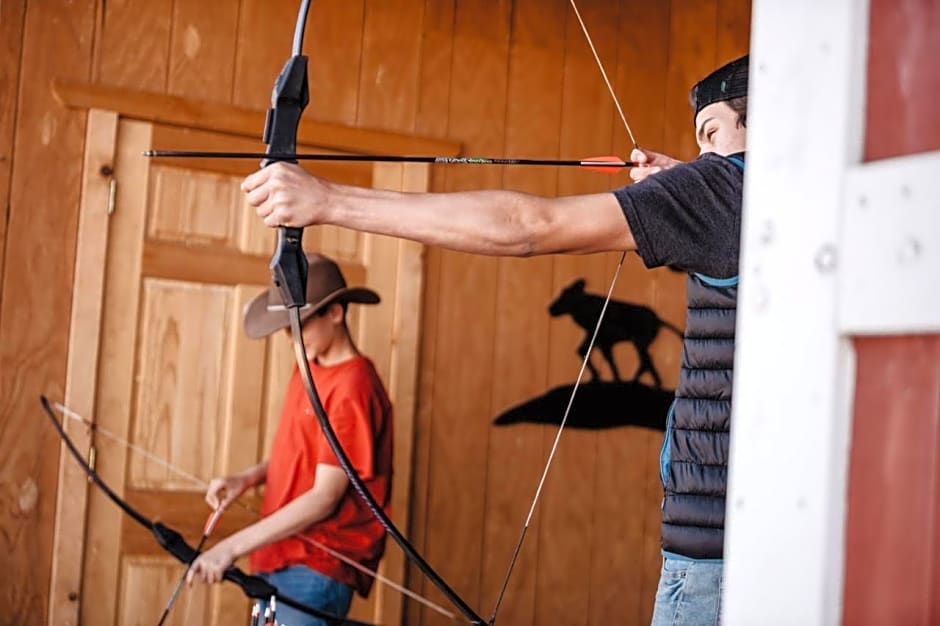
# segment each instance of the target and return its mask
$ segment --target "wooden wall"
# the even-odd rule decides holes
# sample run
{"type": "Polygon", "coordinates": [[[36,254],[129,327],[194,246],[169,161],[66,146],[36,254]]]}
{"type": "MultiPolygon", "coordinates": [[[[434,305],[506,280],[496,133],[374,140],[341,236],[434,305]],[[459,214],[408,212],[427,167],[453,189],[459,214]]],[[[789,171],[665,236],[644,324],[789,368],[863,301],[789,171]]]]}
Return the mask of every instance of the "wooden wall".
{"type": "MultiPolygon", "coordinates": [[[[62,108],[49,96],[53,76],[264,109],[274,77],[288,53],[297,4],[291,0],[121,0],[0,0],[0,371],[0,570],[15,573],[0,586],[0,623],[41,624],[46,611],[58,443],[37,412],[39,393],[62,397],[85,115],[62,108]]],[[[492,259],[428,250],[412,536],[420,548],[474,606],[490,609],[554,432],[543,426],[492,427],[491,420],[501,410],[576,377],[579,330],[567,319],[550,320],[545,308],[561,288],[577,277],[587,278],[589,291],[604,292],[617,260],[609,255],[522,260],[492,259]]],[[[314,0],[307,33],[311,86],[310,116],[325,120],[450,138],[463,142],[466,154],[576,157],[615,153],[626,157],[630,146],[566,0],[314,0]]],[[[659,562],[658,541],[659,492],[657,457],[662,435],[640,428],[567,432],[501,615],[501,623],[636,624],[648,622],[659,562]]],[[[578,0],[640,145],[688,158],[695,154],[686,95],[689,86],[713,67],[747,50],[750,3],[746,0],[578,0]]],[[[567,171],[469,168],[435,170],[434,187],[439,190],[505,187],[546,194],[598,191],[624,183],[627,178],[567,171]]],[[[620,278],[615,297],[652,306],[671,323],[683,322],[683,279],[667,271],[648,272],[631,256],[620,278]]],[[[679,342],[660,338],[653,355],[668,387],[675,382],[679,342]]],[[[409,624],[439,624],[439,618],[410,606],[409,624]]],[[[635,354],[625,345],[616,355],[624,373],[635,368],[635,354]]],[[[414,576],[412,587],[437,598],[423,581],[414,576]]]]}

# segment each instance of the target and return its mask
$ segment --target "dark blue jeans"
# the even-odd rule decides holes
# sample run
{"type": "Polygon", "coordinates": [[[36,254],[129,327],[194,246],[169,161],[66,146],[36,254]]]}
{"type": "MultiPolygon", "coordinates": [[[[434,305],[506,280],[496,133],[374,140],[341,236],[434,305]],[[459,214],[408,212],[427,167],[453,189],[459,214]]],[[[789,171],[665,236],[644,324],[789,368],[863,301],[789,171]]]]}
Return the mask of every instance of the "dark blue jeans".
{"type": "MultiPolygon", "coordinates": [[[[303,565],[296,565],[269,573],[258,574],[281,592],[306,604],[339,616],[346,616],[352,599],[353,589],[349,586],[332,579],[303,565]]],[[[278,624],[287,624],[291,626],[327,626],[324,621],[300,612],[278,602],[276,616],[278,624]]],[[[263,616],[267,603],[258,601],[263,616]]]]}

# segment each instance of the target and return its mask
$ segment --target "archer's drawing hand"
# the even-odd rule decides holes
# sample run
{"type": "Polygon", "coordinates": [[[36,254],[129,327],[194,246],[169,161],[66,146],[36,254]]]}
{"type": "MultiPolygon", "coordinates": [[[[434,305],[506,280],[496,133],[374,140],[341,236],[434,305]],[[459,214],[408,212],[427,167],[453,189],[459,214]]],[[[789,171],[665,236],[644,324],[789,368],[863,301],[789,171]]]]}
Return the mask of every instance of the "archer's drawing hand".
{"type": "Polygon", "coordinates": [[[670,168],[682,162],[667,156],[653,151],[634,148],[631,154],[631,161],[642,164],[631,169],[629,175],[634,182],[638,182],[643,180],[649,176],[670,168]]]}
{"type": "Polygon", "coordinates": [[[216,510],[220,508],[225,509],[233,502],[241,496],[251,485],[249,480],[240,474],[221,478],[215,478],[210,481],[206,494],[205,499],[207,503],[212,509],[216,510]]]}
{"type": "Polygon", "coordinates": [[[295,164],[278,162],[253,173],[243,181],[241,188],[246,194],[248,204],[255,207],[257,215],[262,218],[266,226],[273,227],[280,226],[303,227],[321,223],[323,210],[329,195],[329,187],[327,183],[311,175],[295,164]]]}
{"type": "Polygon", "coordinates": [[[185,580],[189,586],[194,582],[201,582],[211,584],[217,583],[222,581],[226,569],[233,564],[238,556],[228,540],[223,540],[210,549],[200,554],[190,567],[185,580]]]}

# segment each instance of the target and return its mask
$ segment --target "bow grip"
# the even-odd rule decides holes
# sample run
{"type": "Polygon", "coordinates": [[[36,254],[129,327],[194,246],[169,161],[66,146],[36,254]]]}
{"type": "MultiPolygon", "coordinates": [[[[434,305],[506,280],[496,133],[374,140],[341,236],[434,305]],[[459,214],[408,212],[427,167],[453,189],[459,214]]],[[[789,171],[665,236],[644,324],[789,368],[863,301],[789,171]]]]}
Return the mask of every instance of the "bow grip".
{"type": "MultiPolygon", "coordinates": [[[[267,153],[288,154],[296,152],[296,136],[302,113],[309,101],[309,93],[307,75],[307,57],[295,54],[288,59],[277,78],[272,92],[271,107],[267,113],[263,135],[263,141],[267,146],[267,153]]],[[[261,163],[262,168],[277,160],[275,159],[264,159],[261,163]]]]}
{"type": "Polygon", "coordinates": [[[279,227],[277,247],[269,265],[273,279],[281,295],[284,305],[288,308],[298,308],[306,305],[306,284],[308,263],[302,247],[303,228],[279,227]]]}
{"type": "Polygon", "coordinates": [[[278,595],[278,590],[273,586],[260,577],[247,574],[239,568],[233,566],[226,569],[224,573],[224,579],[232,582],[241,587],[246,596],[250,598],[266,600],[272,596],[278,595]]]}
{"type": "MultiPolygon", "coordinates": [[[[296,152],[296,135],[302,113],[309,101],[309,94],[307,74],[307,57],[295,53],[288,59],[277,78],[272,93],[272,105],[267,114],[263,136],[269,154],[290,154],[296,152]]],[[[307,261],[302,246],[303,228],[279,227],[277,247],[270,263],[273,281],[278,288],[285,306],[289,308],[302,307],[306,302],[307,261]]],[[[261,163],[262,168],[278,160],[265,158],[261,163]]]]}

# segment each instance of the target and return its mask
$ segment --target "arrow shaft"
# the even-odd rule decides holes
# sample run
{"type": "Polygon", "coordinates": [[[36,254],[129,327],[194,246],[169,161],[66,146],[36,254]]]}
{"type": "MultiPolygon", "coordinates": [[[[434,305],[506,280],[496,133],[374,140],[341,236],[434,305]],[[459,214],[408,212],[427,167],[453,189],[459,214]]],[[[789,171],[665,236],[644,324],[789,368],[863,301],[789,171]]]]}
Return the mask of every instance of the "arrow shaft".
{"type": "Polygon", "coordinates": [[[628,167],[633,167],[637,164],[610,157],[579,159],[542,159],[520,158],[423,156],[329,154],[312,154],[294,153],[274,154],[243,152],[190,151],[168,150],[148,150],[143,155],[147,157],[178,158],[268,159],[282,161],[374,162],[392,162],[461,165],[508,165],[555,166],[604,168],[613,170],[628,167]]]}

